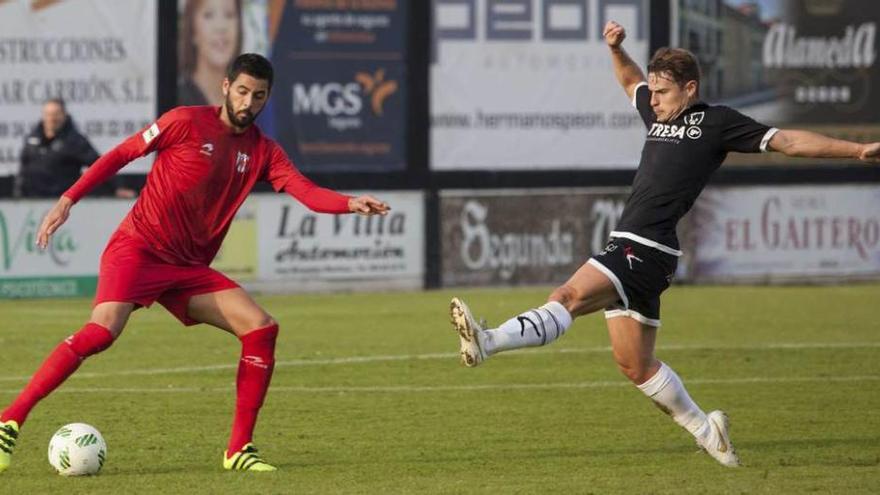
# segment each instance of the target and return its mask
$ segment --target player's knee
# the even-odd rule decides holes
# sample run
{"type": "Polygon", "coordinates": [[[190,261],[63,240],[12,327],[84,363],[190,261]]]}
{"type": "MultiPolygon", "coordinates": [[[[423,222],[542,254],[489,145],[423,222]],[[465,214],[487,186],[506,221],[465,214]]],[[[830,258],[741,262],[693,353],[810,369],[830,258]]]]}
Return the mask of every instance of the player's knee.
{"type": "Polygon", "coordinates": [[[126,305],[121,305],[114,303],[105,303],[97,305],[93,310],[90,318],[90,322],[98,325],[110,332],[114,339],[118,337],[123,330],[135,305],[124,304],[126,305]]]}
{"type": "Polygon", "coordinates": [[[270,315],[263,313],[263,314],[256,316],[241,326],[246,327],[242,330],[242,334],[247,334],[256,331],[267,329],[273,327],[275,328],[275,333],[277,333],[278,325],[277,321],[273,319],[270,315]]]}
{"type": "Polygon", "coordinates": [[[573,312],[574,307],[581,297],[578,291],[570,285],[565,284],[558,287],[552,292],[548,298],[548,302],[553,301],[559,302],[561,304],[569,310],[569,312],[573,312]]]}
{"type": "Polygon", "coordinates": [[[261,318],[259,323],[256,328],[262,328],[275,327],[276,334],[278,329],[278,325],[277,321],[273,319],[270,315],[266,314],[261,318]]]}
{"type": "Polygon", "coordinates": [[[107,328],[95,323],[88,323],[85,327],[80,330],[69,337],[65,341],[72,351],[79,356],[83,358],[96,354],[105,350],[111,346],[114,340],[114,336],[107,328]]]}
{"type": "Polygon", "coordinates": [[[614,358],[619,370],[625,376],[633,383],[637,385],[644,383],[652,377],[651,368],[651,361],[637,358],[632,358],[615,355],[614,358]]]}
{"type": "Polygon", "coordinates": [[[243,340],[247,339],[248,341],[255,342],[260,342],[261,345],[274,347],[275,342],[279,331],[279,325],[271,317],[268,319],[263,321],[259,324],[255,325],[250,329],[239,334],[239,338],[243,340]]]}

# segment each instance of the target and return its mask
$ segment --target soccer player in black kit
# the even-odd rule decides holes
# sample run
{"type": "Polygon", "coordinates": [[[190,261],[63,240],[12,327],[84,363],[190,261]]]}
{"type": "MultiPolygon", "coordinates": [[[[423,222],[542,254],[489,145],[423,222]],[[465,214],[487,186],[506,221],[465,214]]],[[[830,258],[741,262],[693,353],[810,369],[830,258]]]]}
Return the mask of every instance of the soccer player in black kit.
{"type": "Polygon", "coordinates": [[[493,354],[507,350],[548,344],[562,336],[575,318],[604,309],[614,359],[622,372],[665,413],[694,436],[698,445],[722,465],[734,467],[740,464],[728,434],[729,422],[723,411],[704,412],[690,397],[677,373],[653,355],[660,318],[660,294],[669,286],[681,254],[675,228],[678,220],[689,210],[711,176],[730,151],[749,153],[777,151],[790,156],[858,159],[875,163],[880,155],[880,143],[863,144],[834,139],[807,131],[782,130],[765,126],[728,107],[709,105],[699,100],[700,70],[694,55],[684,49],[659,49],[648,64],[648,79],[620,46],[626,35],[623,27],[611,20],[602,32],[610,49],[615,75],[643,120],[648,132],[632,189],[618,225],[605,249],[586,262],[568,281],[554,290],[545,305],[526,311],[493,329],[483,329],[460,298],[453,298],[450,309],[452,324],[459,335],[461,360],[467,367],[477,366],[493,354]]]}

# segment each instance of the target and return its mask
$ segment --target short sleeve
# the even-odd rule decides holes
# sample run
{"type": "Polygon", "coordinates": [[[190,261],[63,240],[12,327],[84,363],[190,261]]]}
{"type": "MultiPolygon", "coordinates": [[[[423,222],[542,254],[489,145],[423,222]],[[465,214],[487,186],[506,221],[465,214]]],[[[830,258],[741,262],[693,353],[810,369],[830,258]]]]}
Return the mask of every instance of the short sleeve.
{"type": "Polygon", "coordinates": [[[779,130],[760,123],[731,108],[724,107],[723,127],[721,136],[722,146],[725,151],[732,151],[744,153],[755,153],[768,151],[767,146],[772,136],[779,130]]]}
{"type": "Polygon", "coordinates": [[[633,93],[632,103],[633,107],[637,109],[646,127],[650,126],[656,119],[656,116],[650,104],[651,96],[651,92],[646,82],[642,82],[637,85],[633,93]]]}

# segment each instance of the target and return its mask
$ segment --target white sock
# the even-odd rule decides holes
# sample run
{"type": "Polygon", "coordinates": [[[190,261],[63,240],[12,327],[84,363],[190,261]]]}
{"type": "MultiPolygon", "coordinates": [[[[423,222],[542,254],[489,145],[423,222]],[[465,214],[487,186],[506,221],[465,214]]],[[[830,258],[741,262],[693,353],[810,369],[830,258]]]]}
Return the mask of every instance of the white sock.
{"type": "Polygon", "coordinates": [[[545,345],[561,337],[572,323],[572,316],[560,302],[552,301],[538,308],[527,311],[507,321],[496,329],[491,329],[481,333],[483,351],[490,355],[498,352],[525,347],[540,346],[545,345]]]}
{"type": "Polygon", "coordinates": [[[661,367],[654,376],[637,387],[646,395],[653,400],[658,407],[672,417],[675,422],[687,430],[699,440],[710,432],[708,421],[706,415],[690,397],[678,375],[666,364],[661,362],[661,367]]]}

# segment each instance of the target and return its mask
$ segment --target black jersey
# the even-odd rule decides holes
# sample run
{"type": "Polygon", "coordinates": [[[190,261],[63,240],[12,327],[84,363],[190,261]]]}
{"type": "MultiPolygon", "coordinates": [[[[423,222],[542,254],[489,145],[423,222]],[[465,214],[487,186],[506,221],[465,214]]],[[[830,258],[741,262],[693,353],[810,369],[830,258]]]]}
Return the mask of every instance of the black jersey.
{"type": "Polygon", "coordinates": [[[712,174],[721,165],[729,151],[746,152],[766,151],[767,144],[777,129],[761,124],[729,107],[709,105],[701,102],[692,105],[673,121],[659,123],[650,105],[651,93],[646,82],[635,89],[633,102],[648,130],[639,165],[633,184],[632,193],[628,199],[617,227],[610,237],[624,237],[677,256],[681,254],[675,228],[681,217],[690,209],[712,174]]]}

